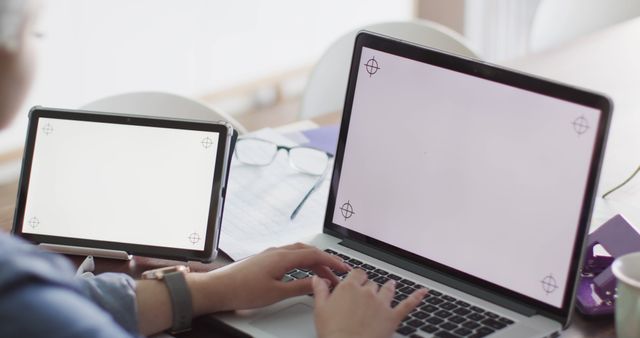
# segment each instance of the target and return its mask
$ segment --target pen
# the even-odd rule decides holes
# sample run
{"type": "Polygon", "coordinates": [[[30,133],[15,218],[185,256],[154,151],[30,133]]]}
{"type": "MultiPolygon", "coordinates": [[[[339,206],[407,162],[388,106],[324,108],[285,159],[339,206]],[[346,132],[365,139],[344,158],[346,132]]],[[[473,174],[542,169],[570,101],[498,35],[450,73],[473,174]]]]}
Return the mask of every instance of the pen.
{"type": "Polygon", "coordinates": [[[323,173],[305,195],[303,198],[294,210],[290,216],[290,220],[293,220],[296,216],[310,195],[321,185],[325,178],[327,173],[330,170],[325,170],[323,173]]]}

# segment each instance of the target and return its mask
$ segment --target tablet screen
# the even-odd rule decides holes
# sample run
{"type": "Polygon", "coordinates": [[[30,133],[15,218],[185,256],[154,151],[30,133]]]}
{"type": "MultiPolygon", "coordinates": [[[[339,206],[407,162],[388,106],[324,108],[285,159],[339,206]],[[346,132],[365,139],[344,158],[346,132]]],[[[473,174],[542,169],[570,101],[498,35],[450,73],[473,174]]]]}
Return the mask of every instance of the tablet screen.
{"type": "Polygon", "coordinates": [[[204,250],[212,205],[215,174],[220,133],[213,131],[51,118],[42,117],[35,121],[33,146],[21,229],[23,234],[45,235],[76,239],[102,241],[200,251],[204,250]]]}

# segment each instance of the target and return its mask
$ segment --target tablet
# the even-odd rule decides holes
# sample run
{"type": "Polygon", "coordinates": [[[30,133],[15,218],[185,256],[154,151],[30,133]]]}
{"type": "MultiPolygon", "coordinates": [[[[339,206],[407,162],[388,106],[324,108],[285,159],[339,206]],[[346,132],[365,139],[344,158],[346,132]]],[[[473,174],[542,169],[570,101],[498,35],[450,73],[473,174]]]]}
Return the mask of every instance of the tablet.
{"type": "Polygon", "coordinates": [[[126,254],[183,260],[211,261],[216,256],[230,159],[237,134],[229,124],[198,121],[112,114],[95,112],[34,107],[31,111],[19,186],[13,232],[35,243],[44,244],[64,252],[71,248],[98,252],[122,252],[126,254]]]}

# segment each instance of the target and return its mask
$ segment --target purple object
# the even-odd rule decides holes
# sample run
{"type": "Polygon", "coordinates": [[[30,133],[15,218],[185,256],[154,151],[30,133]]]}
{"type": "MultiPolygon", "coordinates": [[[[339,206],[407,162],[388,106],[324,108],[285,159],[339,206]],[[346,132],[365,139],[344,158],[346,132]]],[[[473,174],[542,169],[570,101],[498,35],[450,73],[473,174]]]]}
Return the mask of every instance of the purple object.
{"type": "Polygon", "coordinates": [[[589,235],[586,249],[584,265],[582,269],[576,297],[578,310],[588,316],[597,316],[610,315],[614,312],[616,288],[616,279],[611,270],[611,264],[614,259],[628,253],[640,251],[640,234],[623,216],[618,214],[612,218],[595,231],[589,235]],[[612,256],[599,256],[594,253],[594,247],[599,244],[612,256]]]}
{"type": "Polygon", "coordinates": [[[325,151],[333,155],[335,155],[339,131],[339,125],[332,125],[328,126],[306,130],[302,132],[309,142],[303,145],[320,149],[325,151]]]}

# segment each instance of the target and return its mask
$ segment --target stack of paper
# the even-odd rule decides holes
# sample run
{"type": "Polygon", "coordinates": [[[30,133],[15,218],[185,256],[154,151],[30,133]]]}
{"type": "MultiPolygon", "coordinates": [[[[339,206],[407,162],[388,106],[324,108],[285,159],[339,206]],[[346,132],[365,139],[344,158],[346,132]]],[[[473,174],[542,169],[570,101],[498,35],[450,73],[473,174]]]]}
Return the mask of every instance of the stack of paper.
{"type": "MultiPolygon", "coordinates": [[[[286,151],[280,151],[272,164],[261,167],[252,166],[240,163],[236,159],[232,160],[221,232],[220,249],[234,260],[239,260],[255,254],[268,248],[293,243],[321,232],[326,207],[330,178],[328,174],[322,184],[308,199],[294,220],[290,220],[291,213],[319,177],[300,173],[289,165],[286,151]]],[[[270,129],[264,129],[251,135],[282,145],[294,146],[295,142],[270,129]]]]}

